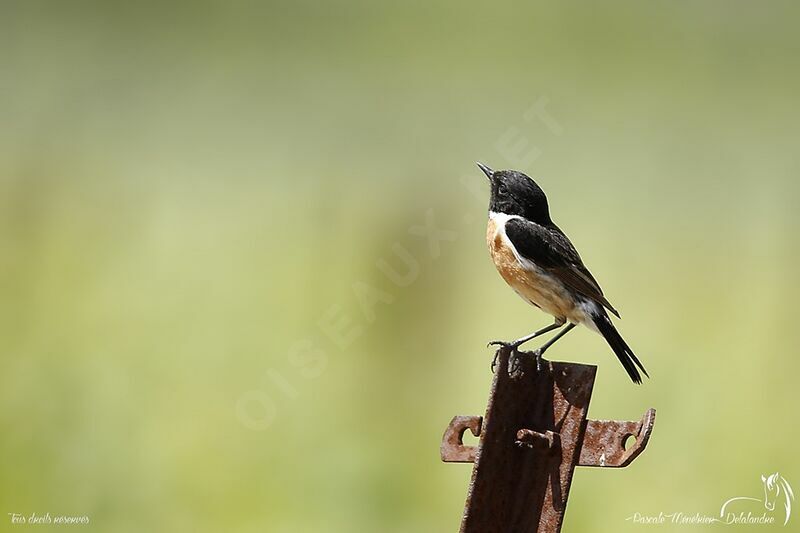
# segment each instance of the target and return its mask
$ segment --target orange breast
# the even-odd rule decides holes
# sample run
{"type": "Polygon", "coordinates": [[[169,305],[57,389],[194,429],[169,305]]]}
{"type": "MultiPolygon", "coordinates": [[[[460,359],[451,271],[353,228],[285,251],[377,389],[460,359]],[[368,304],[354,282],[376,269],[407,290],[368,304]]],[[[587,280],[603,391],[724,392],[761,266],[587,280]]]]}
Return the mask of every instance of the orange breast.
{"type": "Polygon", "coordinates": [[[502,231],[498,231],[497,223],[490,218],[487,229],[487,245],[496,268],[505,281],[527,302],[540,308],[558,318],[567,318],[573,316],[576,310],[574,301],[559,283],[546,274],[524,267],[517,259],[502,231]]]}

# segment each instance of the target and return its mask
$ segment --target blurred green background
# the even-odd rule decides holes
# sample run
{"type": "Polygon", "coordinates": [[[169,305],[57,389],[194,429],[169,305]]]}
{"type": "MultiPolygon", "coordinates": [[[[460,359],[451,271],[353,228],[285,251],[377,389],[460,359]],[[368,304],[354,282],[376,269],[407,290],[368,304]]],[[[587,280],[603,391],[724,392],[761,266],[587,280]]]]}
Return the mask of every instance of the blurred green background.
{"type": "Polygon", "coordinates": [[[796,3],[562,3],[408,2],[13,2],[0,3],[0,340],[0,494],[2,530],[12,529],[7,512],[89,515],[93,531],[456,532],[471,468],[439,462],[440,435],[453,414],[483,414],[490,380],[488,339],[518,337],[550,320],[515,296],[494,271],[483,242],[488,187],[474,160],[534,175],[550,197],[553,218],[568,233],[624,319],[617,324],[654,378],[634,387],[601,338],[586,330],[571,334],[548,356],[600,365],[590,416],[637,420],[650,405],[659,413],[648,451],[628,470],[581,469],[575,476],[565,531],[628,531],[642,528],[624,519],[634,514],[681,511],[714,514],[728,497],[761,495],[760,475],[776,471],[800,487],[796,382],[798,371],[798,138],[800,79],[796,3]],[[446,232],[429,242],[426,223],[446,232]]]}

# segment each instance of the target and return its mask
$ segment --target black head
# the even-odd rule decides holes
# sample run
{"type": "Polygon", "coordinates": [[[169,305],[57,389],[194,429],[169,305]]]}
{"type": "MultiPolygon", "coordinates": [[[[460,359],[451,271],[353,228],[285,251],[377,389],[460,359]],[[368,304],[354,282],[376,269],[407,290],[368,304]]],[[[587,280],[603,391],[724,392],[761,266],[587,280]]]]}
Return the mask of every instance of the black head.
{"type": "Polygon", "coordinates": [[[482,163],[476,163],[489,179],[491,184],[491,193],[489,211],[513,215],[517,215],[540,224],[546,224],[551,223],[546,195],[538,185],[529,177],[521,172],[510,170],[494,171],[482,163]]]}

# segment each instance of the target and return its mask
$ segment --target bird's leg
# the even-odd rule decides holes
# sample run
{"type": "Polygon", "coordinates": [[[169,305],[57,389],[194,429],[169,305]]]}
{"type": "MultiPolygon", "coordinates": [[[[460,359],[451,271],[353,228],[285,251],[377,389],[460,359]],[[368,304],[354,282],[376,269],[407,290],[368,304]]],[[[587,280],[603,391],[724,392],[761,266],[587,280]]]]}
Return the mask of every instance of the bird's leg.
{"type": "MultiPolygon", "coordinates": [[[[486,346],[492,346],[494,345],[510,349],[512,353],[517,352],[519,347],[524,343],[543,334],[547,333],[562,326],[565,321],[556,319],[554,323],[538,330],[526,336],[511,342],[497,340],[489,342],[486,346]]],[[[491,367],[492,372],[494,372],[499,354],[499,350],[495,352],[491,367]]]]}
{"type": "Polygon", "coordinates": [[[543,359],[543,355],[546,350],[561,338],[574,328],[577,325],[573,323],[568,323],[559,333],[539,348],[532,353],[536,359],[537,371],[541,371],[541,367],[543,359]]]}
{"type": "Polygon", "coordinates": [[[495,345],[515,350],[524,343],[543,334],[547,333],[562,326],[565,322],[557,320],[557,321],[550,325],[540,329],[528,335],[511,342],[498,340],[490,341],[486,346],[491,346],[495,345]]]}

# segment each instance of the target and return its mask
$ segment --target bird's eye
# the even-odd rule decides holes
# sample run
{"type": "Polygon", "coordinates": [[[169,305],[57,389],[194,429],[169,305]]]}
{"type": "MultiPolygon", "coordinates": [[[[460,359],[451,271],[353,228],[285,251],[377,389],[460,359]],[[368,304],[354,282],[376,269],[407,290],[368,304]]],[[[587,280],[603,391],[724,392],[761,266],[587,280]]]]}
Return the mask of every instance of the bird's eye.
{"type": "Polygon", "coordinates": [[[502,195],[508,194],[507,193],[507,188],[504,183],[500,183],[498,186],[498,193],[502,195]]]}

